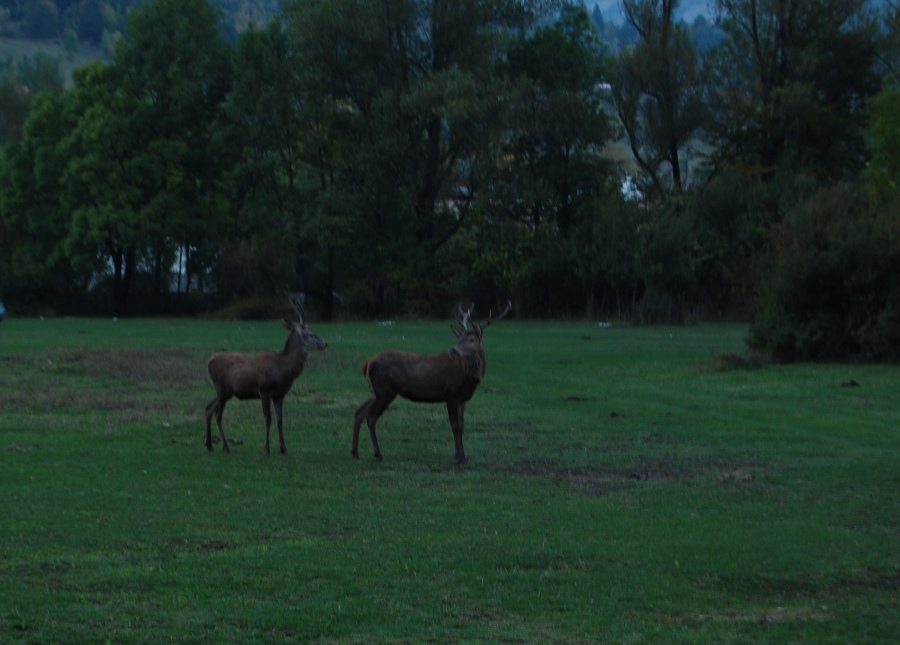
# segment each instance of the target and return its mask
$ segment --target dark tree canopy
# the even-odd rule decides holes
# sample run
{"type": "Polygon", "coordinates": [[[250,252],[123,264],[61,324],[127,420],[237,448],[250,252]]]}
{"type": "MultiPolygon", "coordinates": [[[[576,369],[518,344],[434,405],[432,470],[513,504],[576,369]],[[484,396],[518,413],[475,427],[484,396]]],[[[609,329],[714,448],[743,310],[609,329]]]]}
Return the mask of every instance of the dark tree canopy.
{"type": "Polygon", "coordinates": [[[865,163],[863,134],[870,100],[880,88],[875,65],[877,58],[877,21],[866,0],[718,0],[717,6],[727,38],[714,50],[712,64],[715,71],[714,90],[716,114],[717,154],[721,163],[739,163],[749,172],[767,177],[785,169],[807,169],[821,177],[844,178],[859,172],[865,163]]]}

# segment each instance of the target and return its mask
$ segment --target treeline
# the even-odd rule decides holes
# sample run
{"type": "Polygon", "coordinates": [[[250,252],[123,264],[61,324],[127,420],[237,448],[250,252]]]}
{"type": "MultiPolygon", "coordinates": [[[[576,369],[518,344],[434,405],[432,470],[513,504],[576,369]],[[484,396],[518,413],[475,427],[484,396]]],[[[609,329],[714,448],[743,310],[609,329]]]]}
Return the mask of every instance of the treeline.
{"type": "Polygon", "coordinates": [[[900,198],[898,194],[898,14],[896,2],[877,12],[864,0],[718,0],[720,42],[701,50],[687,25],[674,20],[674,0],[624,0],[623,9],[637,38],[612,55],[581,3],[529,0],[284,0],[276,20],[244,30],[232,45],[220,30],[222,12],[206,0],[153,0],[130,10],[111,61],[78,69],[71,87],[34,96],[25,127],[0,155],[0,288],[8,303],[66,313],[127,315],[199,311],[303,291],[323,315],[446,314],[457,302],[474,300],[484,309],[512,298],[518,315],[616,317],[644,323],[751,317],[751,347],[779,359],[900,359],[900,198]]]}

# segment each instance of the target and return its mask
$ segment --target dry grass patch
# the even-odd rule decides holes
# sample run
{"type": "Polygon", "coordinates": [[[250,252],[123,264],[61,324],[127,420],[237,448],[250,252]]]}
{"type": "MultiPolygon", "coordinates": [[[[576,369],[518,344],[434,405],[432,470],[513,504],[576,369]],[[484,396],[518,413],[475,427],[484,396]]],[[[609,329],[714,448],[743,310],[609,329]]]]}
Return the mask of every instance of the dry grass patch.
{"type": "Polygon", "coordinates": [[[586,494],[601,494],[619,491],[641,483],[659,483],[685,481],[713,477],[721,484],[743,483],[753,481],[763,469],[756,465],[737,464],[721,460],[705,460],[693,458],[677,459],[673,458],[657,459],[638,458],[636,465],[630,467],[592,468],[573,468],[547,461],[531,461],[518,464],[510,473],[515,476],[546,480],[575,487],[586,494]]]}
{"type": "Polygon", "coordinates": [[[123,379],[150,384],[164,384],[172,386],[198,385],[205,382],[207,377],[204,358],[186,355],[182,350],[166,349],[161,350],[84,348],[72,350],[49,350],[45,356],[49,370],[57,369],[72,374],[82,373],[88,376],[109,379],[123,379]]]}
{"type": "Polygon", "coordinates": [[[733,610],[724,609],[694,614],[657,614],[658,619],[680,623],[699,624],[713,623],[718,624],[740,624],[744,623],[764,625],[799,623],[810,621],[821,621],[829,619],[829,613],[826,607],[801,607],[795,608],[778,607],[765,609],[733,610]]]}
{"type": "Polygon", "coordinates": [[[114,349],[90,348],[69,350],[50,349],[42,355],[9,357],[17,369],[0,376],[0,409],[21,414],[59,410],[94,412],[98,411],[119,413],[119,421],[142,421],[149,415],[169,414],[178,411],[169,394],[174,387],[183,391],[206,387],[205,367],[203,361],[173,349],[166,350],[114,349]]]}

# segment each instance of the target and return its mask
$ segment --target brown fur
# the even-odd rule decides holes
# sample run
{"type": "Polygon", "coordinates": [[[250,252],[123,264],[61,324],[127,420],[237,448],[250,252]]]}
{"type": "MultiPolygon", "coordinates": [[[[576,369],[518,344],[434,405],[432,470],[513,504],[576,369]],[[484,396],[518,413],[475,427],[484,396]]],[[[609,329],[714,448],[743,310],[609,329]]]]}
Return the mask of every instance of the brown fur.
{"type": "MultiPolygon", "coordinates": [[[[473,324],[474,330],[466,329],[469,313],[465,313],[460,320],[461,326],[451,328],[457,336],[457,343],[449,351],[435,355],[425,355],[396,350],[385,351],[370,357],[361,368],[369,384],[370,398],[355,411],[351,451],[354,458],[358,458],[358,442],[361,423],[366,420],[377,461],[383,459],[376,436],[376,422],[398,395],[414,402],[436,403],[445,402],[454,438],[456,461],[461,465],[467,462],[463,445],[464,415],[466,403],[471,399],[484,377],[486,370],[486,359],[483,343],[483,329],[492,322],[491,318],[481,325],[473,324]]],[[[510,304],[497,320],[501,319],[510,310],[510,304]]]]}
{"type": "Polygon", "coordinates": [[[270,455],[270,432],[271,418],[270,403],[274,404],[281,454],[287,454],[282,427],[284,398],[305,367],[309,350],[325,350],[328,344],[316,336],[303,321],[296,324],[285,319],[284,324],[290,333],[284,348],[281,352],[270,352],[254,355],[231,352],[214,353],[207,362],[208,370],[217,394],[206,407],[205,445],[212,452],[211,421],[214,415],[219,430],[224,452],[230,452],[221,421],[226,403],[234,396],[240,400],[261,399],[265,422],[266,434],[264,453],[270,455]]]}

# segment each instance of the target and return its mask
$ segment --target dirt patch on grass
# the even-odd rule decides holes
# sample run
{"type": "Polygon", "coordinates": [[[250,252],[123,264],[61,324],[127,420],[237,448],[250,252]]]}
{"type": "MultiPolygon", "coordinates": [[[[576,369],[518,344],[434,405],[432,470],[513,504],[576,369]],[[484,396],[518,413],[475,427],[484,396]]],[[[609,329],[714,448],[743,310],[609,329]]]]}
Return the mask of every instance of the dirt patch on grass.
{"type": "Polygon", "coordinates": [[[66,410],[75,411],[95,411],[127,413],[127,419],[118,419],[121,421],[146,419],[147,413],[168,413],[173,411],[174,405],[171,401],[162,398],[158,399],[141,394],[133,389],[121,388],[97,389],[77,389],[62,387],[51,387],[45,390],[35,386],[31,388],[22,388],[5,392],[0,395],[0,409],[17,413],[41,412],[66,410]]]}
{"type": "Polygon", "coordinates": [[[715,480],[721,483],[746,482],[753,480],[761,468],[754,465],[742,465],[719,460],[704,461],[693,458],[677,459],[673,458],[657,459],[640,458],[633,466],[623,467],[574,468],[548,461],[536,461],[522,462],[512,468],[511,474],[515,476],[548,480],[572,486],[589,495],[610,493],[642,483],[660,483],[693,480],[715,476],[715,480]]]}
{"type": "Polygon", "coordinates": [[[115,349],[85,348],[70,350],[49,350],[45,357],[47,371],[60,370],[66,373],[84,375],[102,378],[121,379],[178,385],[196,384],[207,379],[205,360],[196,357],[186,356],[183,351],[171,348],[155,350],[137,349],[115,349]]]}
{"type": "Polygon", "coordinates": [[[712,589],[751,598],[758,597],[781,598],[786,600],[834,598],[850,595],[864,595],[874,592],[896,592],[900,586],[900,570],[889,568],[870,568],[860,571],[847,572],[842,575],[810,575],[791,577],[775,575],[721,576],[697,579],[693,586],[701,590],[712,589]]]}
{"type": "Polygon", "coordinates": [[[667,470],[639,468],[621,469],[599,469],[569,468],[546,462],[519,463],[512,474],[523,477],[544,479],[575,487],[587,494],[601,494],[605,492],[613,492],[640,482],[661,482],[679,478],[677,474],[667,470]]]}
{"type": "Polygon", "coordinates": [[[25,445],[14,445],[6,446],[5,449],[6,451],[15,452],[33,452],[39,449],[39,446],[36,444],[29,444],[25,445]]]}
{"type": "Polygon", "coordinates": [[[828,618],[827,608],[809,607],[794,608],[780,607],[767,609],[735,610],[718,610],[705,613],[689,614],[657,614],[657,617],[665,621],[697,624],[712,623],[730,624],[749,623],[763,625],[804,622],[815,620],[824,620],[828,618]]]}
{"type": "Polygon", "coordinates": [[[747,370],[757,369],[761,367],[762,362],[758,356],[751,354],[748,358],[733,352],[727,352],[722,354],[713,354],[710,364],[711,370],[721,372],[747,370]]]}
{"type": "Polygon", "coordinates": [[[754,480],[757,469],[750,467],[743,467],[733,470],[727,470],[718,474],[718,480],[721,482],[726,482],[730,481],[735,482],[745,482],[754,480]]]}
{"type": "Polygon", "coordinates": [[[164,551],[169,552],[173,551],[181,553],[213,553],[225,551],[231,546],[223,540],[184,538],[173,537],[161,540],[164,551]]]}
{"type": "Polygon", "coordinates": [[[44,355],[16,356],[18,370],[0,376],[0,408],[10,412],[25,413],[54,410],[125,412],[130,418],[141,420],[151,413],[169,413],[173,411],[172,388],[182,391],[205,388],[207,378],[204,361],[175,349],[149,350],[91,348],[62,350],[50,349],[44,355]]]}

